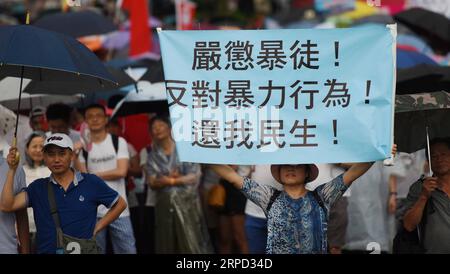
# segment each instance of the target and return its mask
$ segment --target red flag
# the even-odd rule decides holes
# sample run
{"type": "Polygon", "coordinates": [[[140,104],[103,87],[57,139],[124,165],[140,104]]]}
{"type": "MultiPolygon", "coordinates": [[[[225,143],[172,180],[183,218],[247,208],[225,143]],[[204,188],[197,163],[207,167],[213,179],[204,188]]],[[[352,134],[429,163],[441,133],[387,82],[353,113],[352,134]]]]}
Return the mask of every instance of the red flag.
{"type": "Polygon", "coordinates": [[[151,137],[149,131],[149,116],[146,114],[134,114],[136,115],[131,115],[123,117],[122,116],[123,136],[129,143],[131,143],[138,152],[143,148],[151,144],[151,137]]]}
{"type": "Polygon", "coordinates": [[[123,0],[122,4],[122,8],[129,11],[130,19],[130,43],[129,56],[135,56],[143,54],[151,51],[152,47],[152,34],[150,30],[148,22],[149,20],[149,8],[147,0],[123,0]]]}

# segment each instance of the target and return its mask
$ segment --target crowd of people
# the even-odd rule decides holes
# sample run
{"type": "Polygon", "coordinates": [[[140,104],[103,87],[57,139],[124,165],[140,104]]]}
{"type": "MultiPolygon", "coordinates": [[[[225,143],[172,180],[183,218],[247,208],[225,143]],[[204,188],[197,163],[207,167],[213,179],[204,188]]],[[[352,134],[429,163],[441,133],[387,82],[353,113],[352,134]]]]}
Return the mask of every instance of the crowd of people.
{"type": "Polygon", "coordinates": [[[67,237],[85,239],[80,252],[94,248],[97,253],[132,254],[160,254],[175,253],[196,254],[333,253],[371,252],[390,253],[395,252],[394,236],[420,228],[421,246],[426,253],[450,253],[450,214],[448,209],[450,188],[450,138],[431,140],[431,156],[432,176],[428,175],[426,154],[424,150],[411,154],[397,153],[394,166],[384,166],[382,162],[329,164],[236,166],[199,164],[179,162],[168,117],[152,116],[148,125],[151,142],[138,151],[124,137],[121,120],[109,118],[107,108],[100,104],[93,104],[82,110],[84,121],[73,123],[74,109],[67,105],[60,103],[46,107],[35,107],[30,111],[29,118],[32,133],[15,147],[2,146],[0,162],[0,210],[0,253],[58,253],[67,237]],[[219,194],[219,201],[212,205],[210,196],[219,194]]]}
{"type": "MultiPolygon", "coordinates": [[[[432,140],[429,155],[425,149],[412,153],[397,152],[393,166],[385,166],[383,162],[293,165],[215,165],[180,162],[172,135],[170,117],[141,114],[128,118],[110,117],[113,106],[100,104],[85,106],[83,101],[83,108],[79,109],[60,103],[34,107],[28,112],[29,128],[20,128],[17,146],[11,147],[11,133],[0,136],[0,253],[83,253],[124,254],[208,253],[231,254],[299,253],[450,253],[450,137],[432,140]],[[79,247],[69,248],[69,241],[81,243],[79,247]]],[[[449,18],[442,1],[380,1],[377,7],[364,0],[354,1],[354,8],[345,7],[345,1],[230,0],[196,1],[196,9],[187,16],[180,14],[180,1],[155,0],[138,2],[142,5],[130,5],[132,1],[94,0],[69,1],[53,0],[2,0],[0,4],[0,25],[34,24],[48,15],[89,10],[114,26],[110,31],[78,34],[76,38],[87,46],[104,62],[132,64],[135,60],[159,59],[160,49],[156,28],[177,29],[177,17],[193,17],[187,29],[242,29],[329,28],[357,26],[364,23],[398,24],[397,50],[408,50],[408,54],[397,54],[397,67],[406,70],[417,65],[434,63],[449,67],[449,49],[439,30],[446,28],[438,24],[424,30],[394,16],[397,12],[418,6],[435,11],[433,18],[443,14],[449,18]],[[325,8],[324,2],[337,2],[338,6],[325,8]],[[131,27],[133,21],[144,22],[139,28],[131,27]],[[323,10],[319,9],[315,2],[322,2],[323,10]]],[[[153,74],[153,68],[145,66],[146,74],[153,74]]],[[[63,33],[70,35],[68,29],[61,28],[63,33]]],[[[117,96],[109,94],[103,100],[117,96]]],[[[88,102],[98,101],[96,97],[88,102]]]]}

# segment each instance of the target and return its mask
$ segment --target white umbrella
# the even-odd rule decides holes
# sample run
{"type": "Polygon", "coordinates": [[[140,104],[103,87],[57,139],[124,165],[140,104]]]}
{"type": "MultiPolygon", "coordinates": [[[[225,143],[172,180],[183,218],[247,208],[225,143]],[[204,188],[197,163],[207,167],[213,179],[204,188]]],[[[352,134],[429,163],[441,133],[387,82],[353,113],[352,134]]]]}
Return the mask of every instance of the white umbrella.
{"type": "MultiPolygon", "coordinates": [[[[46,107],[51,104],[57,103],[74,104],[80,101],[83,96],[82,94],[76,95],[60,95],[38,94],[31,94],[23,93],[22,96],[21,109],[31,109],[35,106],[39,106],[46,107]]],[[[16,110],[18,105],[18,98],[14,99],[8,100],[0,100],[0,104],[12,110],[16,110]]]]}
{"type": "MultiPolygon", "coordinates": [[[[54,103],[63,102],[67,104],[77,103],[83,95],[82,94],[70,95],[60,95],[38,94],[31,94],[23,92],[21,98],[21,109],[30,109],[34,106],[38,105],[46,107],[47,106],[54,103]]],[[[19,100],[17,91],[19,88],[20,82],[20,78],[12,77],[6,77],[0,81],[0,104],[12,110],[16,110],[18,106],[18,100],[19,100]]],[[[31,81],[30,79],[24,79],[23,87],[23,91],[31,81]]]]}
{"type": "MultiPolygon", "coordinates": [[[[10,100],[14,99],[18,99],[18,95],[19,95],[17,91],[19,89],[20,85],[20,78],[12,77],[4,77],[0,82],[0,101],[10,100]]],[[[31,81],[30,79],[25,79],[24,77],[23,82],[22,92],[24,90],[31,81]]]]}

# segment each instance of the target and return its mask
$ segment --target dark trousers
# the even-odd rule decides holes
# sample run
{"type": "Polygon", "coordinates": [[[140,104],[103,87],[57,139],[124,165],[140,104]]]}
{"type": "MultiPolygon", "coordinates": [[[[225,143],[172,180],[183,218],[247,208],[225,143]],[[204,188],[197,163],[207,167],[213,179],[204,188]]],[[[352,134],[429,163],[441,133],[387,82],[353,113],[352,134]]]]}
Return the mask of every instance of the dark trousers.
{"type": "Polygon", "coordinates": [[[246,214],[245,227],[247,240],[250,254],[266,254],[267,232],[267,220],[263,218],[257,218],[246,214]]]}

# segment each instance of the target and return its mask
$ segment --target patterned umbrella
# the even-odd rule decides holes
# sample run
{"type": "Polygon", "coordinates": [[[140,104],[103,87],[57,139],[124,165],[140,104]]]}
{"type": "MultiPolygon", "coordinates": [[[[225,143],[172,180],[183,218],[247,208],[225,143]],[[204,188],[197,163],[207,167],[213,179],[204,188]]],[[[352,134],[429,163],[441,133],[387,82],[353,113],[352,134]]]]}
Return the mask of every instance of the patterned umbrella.
{"type": "Polygon", "coordinates": [[[7,108],[1,105],[0,106],[0,134],[1,136],[5,136],[10,130],[15,128],[14,127],[16,122],[16,117],[14,113],[15,112],[13,112],[7,108]]]}
{"type": "Polygon", "coordinates": [[[396,95],[395,127],[394,132],[395,142],[398,146],[398,150],[404,152],[411,153],[419,150],[425,148],[426,144],[426,128],[428,127],[429,134],[431,139],[438,137],[446,137],[450,136],[450,127],[446,125],[450,119],[450,92],[441,91],[429,93],[396,95]]]}

